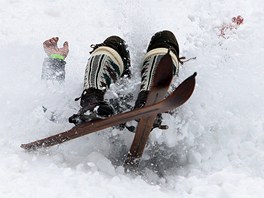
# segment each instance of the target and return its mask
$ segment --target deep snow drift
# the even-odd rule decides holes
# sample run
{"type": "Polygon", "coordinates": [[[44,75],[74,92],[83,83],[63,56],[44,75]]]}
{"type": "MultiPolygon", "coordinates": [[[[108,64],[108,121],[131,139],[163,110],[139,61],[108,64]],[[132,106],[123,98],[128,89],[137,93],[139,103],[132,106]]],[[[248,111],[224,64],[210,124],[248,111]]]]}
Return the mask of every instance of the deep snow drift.
{"type": "Polygon", "coordinates": [[[263,78],[264,30],[263,4],[261,0],[249,1],[228,0],[208,1],[175,0],[129,1],[124,0],[108,1],[104,0],[90,1],[78,0],[74,1],[58,0],[54,1],[12,0],[0,0],[0,41],[1,45],[0,52],[1,67],[0,78],[1,91],[0,98],[1,112],[0,137],[0,197],[122,197],[190,197],[227,198],[239,197],[258,198],[263,196],[264,182],[264,108],[263,104],[264,84],[263,78]],[[170,128],[165,132],[155,129],[152,133],[141,164],[142,176],[133,177],[124,173],[121,166],[134,134],[116,129],[108,129],[92,135],[86,136],[52,148],[31,153],[24,152],[18,145],[71,128],[71,124],[67,123],[67,118],[78,110],[78,103],[73,100],[81,94],[85,65],[89,56],[90,45],[101,42],[108,36],[115,34],[124,38],[127,42],[132,60],[133,79],[125,79],[112,87],[107,96],[114,97],[118,93],[137,93],[139,89],[141,63],[150,38],[155,32],[166,29],[174,32],[180,45],[180,55],[198,58],[188,62],[181,67],[179,77],[174,81],[175,86],[194,72],[198,72],[196,89],[191,99],[172,115],[164,115],[164,121],[170,128]],[[52,84],[40,80],[42,62],[45,55],[42,48],[42,42],[53,36],[59,36],[61,45],[67,39],[71,48],[67,60],[65,84],[52,84]],[[232,17],[241,15],[245,22],[236,29],[227,30],[226,38],[219,37],[219,27],[231,22],[232,17]],[[43,106],[48,110],[43,112],[43,106]],[[52,116],[56,121],[51,121],[52,116]]]}

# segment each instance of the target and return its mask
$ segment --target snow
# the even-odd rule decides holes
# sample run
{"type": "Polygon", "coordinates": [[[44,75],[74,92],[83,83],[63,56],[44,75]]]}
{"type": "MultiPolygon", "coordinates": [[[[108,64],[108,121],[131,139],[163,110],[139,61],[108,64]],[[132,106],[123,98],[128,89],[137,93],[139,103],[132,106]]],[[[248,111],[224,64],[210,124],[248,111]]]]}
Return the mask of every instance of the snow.
{"type": "Polygon", "coordinates": [[[264,29],[263,3],[259,0],[234,1],[220,0],[212,2],[208,0],[198,1],[188,0],[180,1],[172,0],[132,1],[124,0],[108,1],[104,0],[90,1],[78,0],[74,1],[64,0],[43,1],[23,0],[0,0],[0,41],[1,45],[0,54],[1,65],[0,80],[0,100],[1,108],[0,121],[0,197],[59,197],[105,197],[109,198],[128,197],[139,197],[232,198],[259,198],[263,196],[264,182],[264,107],[263,103],[264,85],[263,77],[264,47],[263,33],[264,29]],[[181,55],[198,58],[184,64],[180,69],[179,77],[175,81],[175,86],[194,72],[198,72],[196,89],[191,99],[172,115],[164,115],[164,123],[170,127],[167,131],[153,130],[141,166],[142,176],[135,176],[123,173],[122,163],[133,138],[133,133],[116,129],[107,129],[96,134],[92,134],[49,149],[32,152],[24,152],[19,146],[24,143],[69,129],[72,125],[67,122],[67,118],[77,111],[80,106],[73,100],[81,94],[85,66],[91,49],[90,45],[102,42],[106,37],[115,34],[124,38],[127,42],[131,54],[133,78],[112,86],[108,94],[115,97],[119,93],[137,93],[139,89],[141,63],[150,38],[154,33],[165,28],[174,32],[179,42],[181,55]],[[60,36],[60,46],[66,39],[70,46],[70,53],[66,60],[66,80],[64,84],[40,81],[42,62],[45,55],[42,48],[42,42],[53,36],[60,36]],[[218,36],[220,27],[231,22],[231,18],[239,15],[244,18],[244,23],[237,28],[227,32],[227,39],[218,36]]]}

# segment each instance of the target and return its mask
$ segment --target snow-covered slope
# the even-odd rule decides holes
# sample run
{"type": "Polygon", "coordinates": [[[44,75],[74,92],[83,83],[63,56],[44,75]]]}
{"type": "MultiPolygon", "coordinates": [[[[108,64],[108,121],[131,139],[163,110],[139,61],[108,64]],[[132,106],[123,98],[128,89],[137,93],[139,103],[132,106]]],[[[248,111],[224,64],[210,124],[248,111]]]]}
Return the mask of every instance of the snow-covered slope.
{"type": "Polygon", "coordinates": [[[232,1],[222,0],[215,1],[171,0],[124,0],[108,1],[104,0],[90,1],[78,0],[74,1],[64,0],[43,1],[23,0],[0,0],[0,70],[0,103],[1,107],[0,124],[0,197],[86,197],[106,197],[110,198],[127,197],[184,197],[233,198],[237,197],[258,198],[263,197],[264,181],[264,113],[263,96],[264,92],[263,67],[264,42],[263,38],[264,30],[263,4],[261,0],[232,1]],[[174,81],[176,85],[195,71],[198,73],[196,89],[191,99],[172,115],[164,115],[164,122],[171,127],[165,132],[155,129],[152,134],[142,162],[142,176],[133,177],[125,174],[121,165],[133,138],[133,133],[109,129],[52,148],[31,153],[24,152],[18,145],[70,128],[67,118],[78,110],[79,105],[73,100],[81,94],[85,65],[88,59],[91,44],[102,42],[106,37],[115,34],[124,38],[127,42],[131,54],[133,78],[112,87],[108,94],[110,98],[117,93],[137,93],[139,89],[141,62],[151,36],[156,32],[166,29],[174,32],[180,45],[181,55],[198,58],[184,64],[181,68],[179,77],[174,81]],[[67,60],[65,84],[51,84],[40,80],[42,62],[45,55],[42,48],[42,41],[53,36],[60,36],[60,44],[67,39],[70,45],[70,53],[67,60]],[[227,31],[226,39],[218,36],[220,32],[218,27],[231,22],[231,18],[240,14],[245,22],[236,29],[227,31]],[[53,115],[56,121],[49,121],[53,115]],[[44,114],[43,107],[48,108],[44,114]]]}

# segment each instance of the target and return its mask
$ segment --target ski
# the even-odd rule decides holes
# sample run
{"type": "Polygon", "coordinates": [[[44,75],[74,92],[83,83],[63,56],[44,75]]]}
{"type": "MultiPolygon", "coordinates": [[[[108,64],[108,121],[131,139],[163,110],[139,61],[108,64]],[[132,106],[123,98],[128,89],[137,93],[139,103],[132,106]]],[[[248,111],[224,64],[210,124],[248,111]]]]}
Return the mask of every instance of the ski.
{"type": "MultiPolygon", "coordinates": [[[[151,83],[151,88],[148,95],[145,106],[152,105],[160,101],[165,98],[173,77],[173,65],[171,57],[168,52],[160,61],[155,71],[154,77],[151,83]]],[[[135,135],[129,152],[125,161],[124,166],[126,171],[131,171],[137,167],[138,167],[140,158],[141,158],[146,143],[149,135],[153,127],[157,114],[152,114],[152,115],[140,119],[136,129],[135,135]]]]}
{"type": "Polygon", "coordinates": [[[194,74],[182,82],[168,97],[161,101],[152,105],[137,109],[127,112],[119,114],[100,120],[96,120],[76,126],[69,130],[49,137],[32,142],[26,144],[22,144],[21,147],[26,150],[33,150],[44,147],[48,147],[62,143],[97,131],[123,123],[133,120],[139,119],[150,116],[165,112],[178,107],[185,103],[189,99],[193,92],[195,85],[195,80],[196,72],[194,74]]]}

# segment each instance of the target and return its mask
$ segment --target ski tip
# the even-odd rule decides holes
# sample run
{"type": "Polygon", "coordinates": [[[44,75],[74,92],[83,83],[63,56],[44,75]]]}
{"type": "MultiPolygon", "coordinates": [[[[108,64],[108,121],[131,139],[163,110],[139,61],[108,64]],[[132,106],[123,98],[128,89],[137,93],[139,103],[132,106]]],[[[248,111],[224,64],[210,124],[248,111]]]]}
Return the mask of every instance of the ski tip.
{"type": "Polygon", "coordinates": [[[38,147],[27,144],[21,144],[20,147],[25,150],[30,151],[36,150],[36,148],[38,147]]]}
{"type": "Polygon", "coordinates": [[[21,144],[20,147],[26,150],[29,150],[29,147],[28,149],[27,144],[21,144]]]}
{"type": "Polygon", "coordinates": [[[155,74],[151,84],[152,88],[154,87],[161,88],[165,87],[165,88],[169,86],[173,77],[173,71],[172,60],[171,56],[167,53],[161,58],[158,64],[158,65],[155,70],[155,74]]]}
{"type": "Polygon", "coordinates": [[[171,95],[167,97],[168,107],[169,105],[170,109],[179,107],[181,105],[185,103],[191,96],[194,90],[195,86],[195,76],[198,74],[195,72],[190,76],[183,81],[175,90],[171,95]]]}
{"type": "Polygon", "coordinates": [[[195,73],[190,77],[196,77],[197,76],[197,72],[193,72],[195,73]]]}

